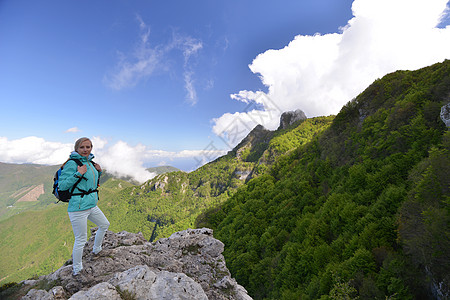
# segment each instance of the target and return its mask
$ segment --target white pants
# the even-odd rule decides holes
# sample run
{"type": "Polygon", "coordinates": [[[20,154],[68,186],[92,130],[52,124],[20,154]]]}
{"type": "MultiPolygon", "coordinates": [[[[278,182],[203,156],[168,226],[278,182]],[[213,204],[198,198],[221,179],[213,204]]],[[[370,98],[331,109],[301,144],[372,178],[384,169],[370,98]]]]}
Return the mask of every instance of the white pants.
{"type": "Polygon", "coordinates": [[[72,212],[68,212],[70,220],[72,225],[73,231],[75,238],[72,257],[73,261],[73,272],[76,273],[80,272],[83,268],[82,261],[83,248],[87,240],[87,220],[89,220],[96,224],[98,227],[95,237],[93,252],[96,253],[100,252],[102,249],[102,244],[104,236],[110,224],[105,216],[98,206],[93,207],[93,208],[81,211],[72,212]]]}

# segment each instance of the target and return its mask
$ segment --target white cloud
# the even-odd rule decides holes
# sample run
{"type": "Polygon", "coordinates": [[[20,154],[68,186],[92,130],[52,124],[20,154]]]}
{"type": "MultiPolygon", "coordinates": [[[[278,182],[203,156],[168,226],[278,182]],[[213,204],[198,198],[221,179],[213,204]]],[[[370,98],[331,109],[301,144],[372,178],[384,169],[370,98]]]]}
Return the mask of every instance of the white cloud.
{"type": "Polygon", "coordinates": [[[73,127],[68,129],[64,132],[69,133],[75,133],[80,132],[80,129],[77,127],[73,127]]]}
{"type": "Polygon", "coordinates": [[[97,136],[95,136],[91,138],[91,140],[94,147],[95,145],[95,149],[93,148],[94,151],[99,150],[100,150],[104,149],[108,142],[107,140],[97,136]]]}
{"type": "Polygon", "coordinates": [[[105,76],[104,83],[111,88],[115,90],[121,90],[125,88],[133,87],[143,79],[151,75],[161,66],[161,62],[165,54],[165,50],[161,46],[151,47],[149,41],[150,29],[139,16],[137,16],[140,26],[140,35],[138,43],[135,47],[133,53],[127,55],[121,52],[118,52],[119,60],[114,71],[105,76]]]}
{"type": "Polygon", "coordinates": [[[196,104],[197,100],[197,96],[196,91],[194,84],[193,76],[193,72],[189,71],[185,71],[184,73],[184,77],[186,93],[186,98],[192,105],[196,104]]]}
{"type": "Polygon", "coordinates": [[[166,71],[170,66],[168,55],[173,51],[177,51],[182,55],[183,61],[183,74],[184,86],[186,90],[186,100],[192,104],[196,104],[197,100],[197,96],[194,81],[194,77],[195,73],[193,67],[192,58],[196,56],[203,46],[201,41],[189,36],[174,34],[171,41],[166,44],[152,46],[149,41],[150,35],[150,29],[138,14],[137,19],[139,23],[140,31],[139,42],[135,47],[133,53],[127,54],[118,51],[119,60],[114,70],[105,76],[104,83],[112,89],[117,90],[133,87],[144,79],[149,77],[158,71],[166,71]]]}
{"type": "MultiPolygon", "coordinates": [[[[443,28],[436,28],[446,10],[447,0],[355,0],[352,5],[353,17],[339,33],[309,36],[298,35],[283,49],[267,51],[257,56],[249,67],[252,72],[258,75],[269,91],[265,94],[280,109],[280,113],[270,122],[266,119],[264,126],[270,129],[276,129],[282,111],[301,109],[310,117],[322,115],[337,114],[343,105],[356,96],[375,80],[390,72],[401,69],[414,70],[450,58],[450,26],[443,28]]],[[[226,134],[226,127],[232,128],[233,118],[238,116],[240,121],[247,121],[247,127],[253,128],[255,124],[252,110],[233,114],[228,113],[214,120],[213,132],[226,134]]],[[[256,94],[261,92],[240,91],[239,93],[231,95],[232,99],[249,103],[254,102],[256,94]]]]}
{"type": "Polygon", "coordinates": [[[50,142],[38,137],[32,136],[14,140],[9,140],[5,137],[0,137],[0,161],[8,163],[25,163],[44,164],[55,165],[62,164],[67,159],[68,155],[73,149],[73,145],[56,142],[50,142]]]}
{"type": "MultiPolygon", "coordinates": [[[[184,164],[190,166],[189,168],[197,167],[222,155],[226,154],[226,151],[214,149],[208,150],[185,150],[177,152],[151,149],[144,145],[139,144],[135,146],[131,146],[121,140],[111,145],[106,139],[99,137],[92,137],[94,159],[106,171],[119,176],[129,176],[140,182],[153,178],[156,174],[146,171],[147,166],[167,165],[167,161],[189,162],[184,164]]],[[[0,137],[0,162],[21,164],[24,163],[30,163],[48,165],[59,165],[66,161],[69,155],[73,150],[73,143],[68,144],[56,142],[50,142],[38,137],[32,136],[14,140],[9,140],[5,137],[0,137]]]]}
{"type": "Polygon", "coordinates": [[[157,175],[154,173],[148,172],[143,165],[142,158],[145,152],[145,146],[139,145],[132,147],[122,141],[120,141],[110,147],[100,149],[97,153],[98,157],[97,162],[102,165],[102,168],[115,175],[123,175],[130,176],[140,182],[143,182],[152,178],[157,175]]]}
{"type": "Polygon", "coordinates": [[[175,48],[179,48],[183,51],[184,61],[183,69],[184,69],[183,73],[185,84],[186,94],[186,98],[191,105],[195,105],[198,99],[194,82],[195,72],[194,68],[195,64],[192,60],[192,58],[197,56],[199,51],[203,48],[202,42],[198,40],[188,36],[183,36],[176,39],[178,45],[180,45],[175,48]]]}

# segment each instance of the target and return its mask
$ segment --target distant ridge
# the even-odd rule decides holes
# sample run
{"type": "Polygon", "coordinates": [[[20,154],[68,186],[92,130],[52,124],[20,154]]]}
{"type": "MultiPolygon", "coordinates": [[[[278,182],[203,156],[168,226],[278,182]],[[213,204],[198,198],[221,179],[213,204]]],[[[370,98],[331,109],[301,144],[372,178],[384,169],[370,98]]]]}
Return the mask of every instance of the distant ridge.
{"type": "Polygon", "coordinates": [[[175,167],[171,166],[160,166],[156,167],[152,167],[145,169],[150,172],[155,173],[158,175],[172,172],[181,171],[181,170],[175,167]]]}

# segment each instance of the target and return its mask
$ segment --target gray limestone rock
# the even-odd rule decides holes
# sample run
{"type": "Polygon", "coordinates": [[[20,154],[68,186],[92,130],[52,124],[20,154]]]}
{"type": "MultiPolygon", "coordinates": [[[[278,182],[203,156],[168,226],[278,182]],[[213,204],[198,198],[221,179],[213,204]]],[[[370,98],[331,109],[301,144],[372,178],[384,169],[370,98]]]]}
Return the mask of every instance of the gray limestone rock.
{"type": "Polygon", "coordinates": [[[152,243],[145,240],[141,233],[136,234],[127,232],[115,233],[108,231],[105,236],[102,251],[97,255],[91,254],[95,235],[94,229],[83,254],[83,264],[84,268],[78,276],[73,277],[71,261],[53,273],[45,276],[41,276],[38,281],[23,281],[22,285],[29,285],[31,289],[36,286],[39,281],[46,281],[65,293],[61,298],[55,298],[54,291],[32,290],[22,299],[66,299],[71,296],[71,299],[120,299],[122,293],[130,293],[140,299],[233,299],[246,300],[251,299],[244,288],[235,282],[227,268],[222,253],[224,249],[223,243],[213,237],[213,230],[206,228],[200,229],[189,229],[175,233],[168,237],[152,243]]]}
{"type": "Polygon", "coordinates": [[[44,290],[31,289],[25,296],[20,299],[25,300],[30,300],[37,299],[48,300],[52,300],[54,299],[52,294],[51,293],[44,290]]]}
{"type": "Polygon", "coordinates": [[[109,283],[123,291],[132,291],[137,299],[149,299],[147,300],[160,299],[162,300],[177,299],[207,300],[208,299],[202,287],[192,279],[181,273],[175,273],[164,271],[153,271],[146,265],[138,266],[121,273],[116,273],[113,278],[109,280],[109,283]]]}
{"type": "Polygon", "coordinates": [[[441,119],[445,124],[447,128],[450,128],[450,103],[448,103],[441,108],[440,117],[441,119]]]}
{"type": "Polygon", "coordinates": [[[32,299],[51,300],[63,300],[67,299],[67,296],[65,291],[63,287],[61,286],[55,286],[48,291],[35,289],[31,289],[24,297],[21,298],[24,300],[32,299]]]}
{"type": "Polygon", "coordinates": [[[73,300],[121,300],[122,298],[116,288],[111,284],[106,282],[102,282],[89,289],[85,291],[83,290],[76,293],[68,299],[73,300]]]}
{"type": "Polygon", "coordinates": [[[298,121],[307,119],[307,117],[303,111],[299,109],[298,109],[294,111],[290,111],[282,113],[280,120],[280,124],[278,128],[279,129],[284,129],[288,127],[298,121]]]}

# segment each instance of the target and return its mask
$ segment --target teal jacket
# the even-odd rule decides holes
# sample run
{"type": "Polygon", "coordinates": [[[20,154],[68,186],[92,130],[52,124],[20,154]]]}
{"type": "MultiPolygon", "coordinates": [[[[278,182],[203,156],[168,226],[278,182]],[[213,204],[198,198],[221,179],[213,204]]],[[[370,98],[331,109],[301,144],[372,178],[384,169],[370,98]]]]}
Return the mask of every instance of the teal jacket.
{"type": "MultiPolygon", "coordinates": [[[[75,188],[74,193],[78,193],[82,190],[87,191],[97,189],[98,179],[101,173],[96,170],[92,162],[91,162],[95,155],[90,154],[88,158],[80,155],[75,151],[71,153],[70,158],[79,159],[83,164],[87,166],[87,172],[82,176],[77,170],[78,164],[72,160],[67,161],[63,168],[59,179],[58,188],[61,190],[66,190],[71,189],[81,175],[83,178],[75,188]]],[[[80,211],[92,208],[96,206],[98,201],[98,192],[94,192],[86,195],[75,195],[71,197],[68,206],[68,212],[80,211]]]]}

